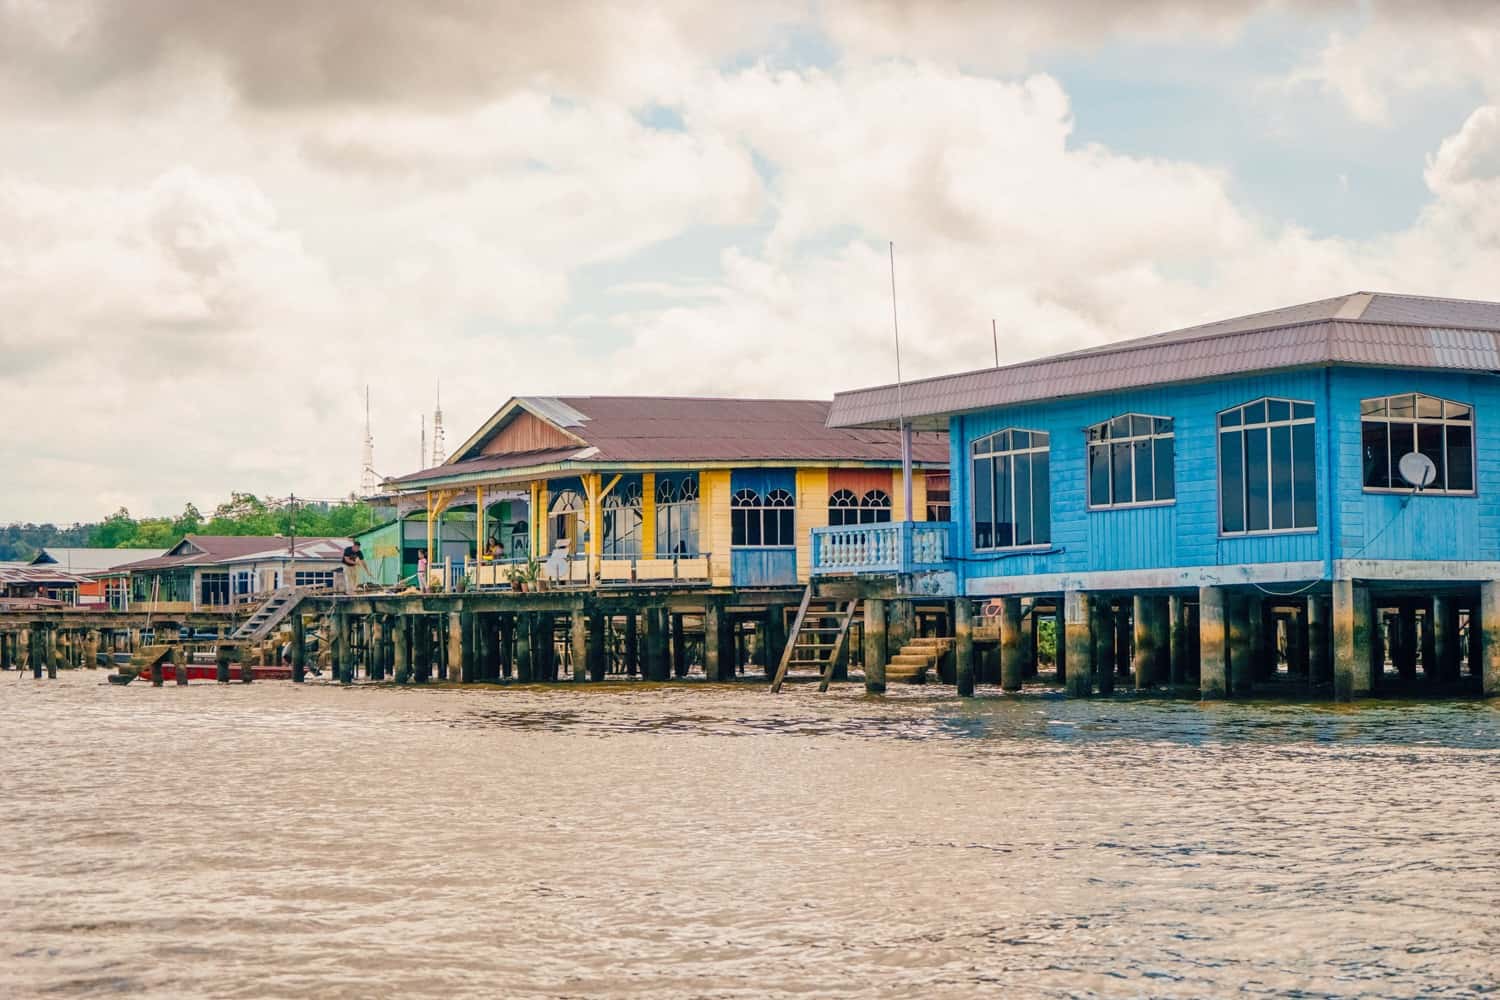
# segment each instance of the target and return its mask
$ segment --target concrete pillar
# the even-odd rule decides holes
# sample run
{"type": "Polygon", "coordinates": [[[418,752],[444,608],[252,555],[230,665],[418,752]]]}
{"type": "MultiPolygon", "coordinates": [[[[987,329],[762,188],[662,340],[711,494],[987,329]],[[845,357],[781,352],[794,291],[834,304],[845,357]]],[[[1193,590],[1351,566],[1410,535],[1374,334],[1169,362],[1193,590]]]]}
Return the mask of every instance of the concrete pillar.
{"type": "Polygon", "coordinates": [[[582,601],[575,603],[570,614],[570,647],[572,662],[572,678],[575,683],[582,683],[587,679],[588,637],[588,616],[582,601]]]}
{"type": "Polygon", "coordinates": [[[1185,600],[1181,595],[1173,594],[1168,597],[1168,683],[1175,688],[1187,682],[1188,671],[1188,658],[1189,648],[1185,600]]]}
{"type": "Polygon", "coordinates": [[[1200,697],[1205,700],[1225,698],[1228,692],[1228,594],[1223,587],[1204,586],[1200,588],[1198,617],[1200,661],[1199,671],[1200,697]]]}
{"type": "Polygon", "coordinates": [[[960,597],[954,601],[955,673],[957,692],[960,697],[973,697],[975,688],[973,626],[973,601],[966,597],[960,597]]]}
{"type": "Polygon", "coordinates": [[[1092,694],[1092,670],[1093,648],[1092,621],[1092,599],[1089,593],[1082,591],[1066,591],[1063,597],[1063,642],[1066,648],[1067,682],[1066,686],[1068,694],[1075,697],[1084,697],[1092,694]]]}
{"type": "Polygon", "coordinates": [[[1431,679],[1445,683],[1453,683],[1459,679],[1459,663],[1457,609],[1453,597],[1437,596],[1432,599],[1430,617],[1432,641],[1431,645],[1432,659],[1428,668],[1432,673],[1431,679]]]}
{"type": "Polygon", "coordinates": [[[1423,607],[1419,625],[1420,631],[1420,640],[1421,662],[1424,683],[1431,685],[1438,682],[1439,671],[1436,659],[1434,618],[1432,600],[1428,600],[1423,607]]]}
{"type": "Polygon", "coordinates": [[[587,641],[585,658],[590,680],[597,682],[603,681],[607,678],[608,660],[605,644],[605,617],[597,612],[588,617],[587,641]]]}
{"type": "Polygon", "coordinates": [[[1115,645],[1115,612],[1110,598],[1106,595],[1099,595],[1091,602],[1094,666],[1094,675],[1100,695],[1110,695],[1114,691],[1116,676],[1115,645]]]}
{"type": "Polygon", "coordinates": [[[499,616],[499,663],[501,674],[504,680],[508,681],[512,678],[514,659],[514,645],[516,630],[515,625],[516,619],[514,615],[507,614],[499,616]]]}
{"type": "MultiPolygon", "coordinates": [[[[670,625],[671,659],[673,675],[679,679],[685,678],[689,672],[683,615],[679,613],[670,613],[670,625]]],[[[768,614],[765,628],[766,644],[763,654],[766,663],[771,671],[775,670],[777,663],[774,657],[775,646],[772,635],[772,615],[768,614]]]]}
{"type": "Polygon", "coordinates": [[[864,603],[864,662],[865,682],[867,694],[883,694],[886,689],[886,668],[888,661],[886,602],[882,599],[867,599],[864,603]]]}
{"type": "Polygon", "coordinates": [[[517,680],[522,683],[533,683],[536,679],[535,658],[532,646],[535,628],[534,615],[530,613],[524,613],[516,616],[515,627],[515,659],[517,680]]]}
{"type": "Polygon", "coordinates": [[[1250,600],[1243,595],[1230,592],[1227,598],[1229,665],[1228,663],[1230,694],[1237,697],[1249,695],[1253,683],[1253,639],[1250,622],[1251,612],[1250,600]]]}
{"type": "Polygon", "coordinates": [[[1481,648],[1481,692],[1486,697],[1500,696],[1500,581],[1485,581],[1481,586],[1480,615],[1482,631],[1481,648]]]}
{"type": "Polygon", "coordinates": [[[1022,688],[1024,673],[1024,659],[1022,637],[1022,610],[1020,597],[1006,597],[1001,600],[1000,629],[1000,680],[1002,689],[1006,691],[1018,691],[1022,688]]]}
{"type": "MultiPolygon", "coordinates": [[[[788,640],[788,628],[785,611],[782,606],[773,606],[767,610],[766,633],[768,646],[766,662],[772,674],[777,669],[784,654],[788,640]]],[[[865,655],[861,660],[867,663],[869,656],[865,655]]],[[[863,651],[867,654],[867,649],[863,651]]]]}
{"type": "Polygon", "coordinates": [[[704,629],[704,668],[706,681],[715,682],[724,680],[724,651],[722,645],[722,624],[723,612],[722,605],[716,601],[709,601],[705,604],[703,621],[704,629]]]}
{"type": "Polygon", "coordinates": [[[44,630],[45,644],[45,657],[48,679],[57,679],[59,651],[58,646],[59,637],[57,628],[47,626],[44,630]]]}
{"type": "Polygon", "coordinates": [[[912,600],[897,599],[887,602],[887,645],[888,655],[893,655],[910,643],[915,633],[915,609],[912,600]]]}
{"type": "Polygon", "coordinates": [[[1481,678],[1483,658],[1482,652],[1483,618],[1481,613],[1482,595],[1474,601],[1469,611],[1466,654],[1468,669],[1468,676],[1472,679],[1481,678]]]}
{"type": "Polygon", "coordinates": [[[1346,701],[1369,694],[1372,688],[1371,623],[1371,597],[1367,587],[1356,587],[1352,579],[1333,580],[1332,593],[1333,670],[1335,699],[1346,701]]]}
{"type": "Polygon", "coordinates": [[[1057,682],[1061,685],[1066,685],[1067,675],[1067,644],[1066,625],[1064,619],[1064,599],[1059,597],[1053,607],[1052,619],[1053,623],[1054,651],[1054,664],[1057,682]]]}
{"type": "Polygon", "coordinates": [[[1316,685],[1331,683],[1333,678],[1332,665],[1332,639],[1329,627],[1331,613],[1330,598],[1319,594],[1309,595],[1306,616],[1306,653],[1309,683],[1316,685]]]}
{"type": "Polygon", "coordinates": [[[1035,610],[1036,602],[1034,598],[1027,598],[1022,600],[1023,627],[1022,632],[1020,653],[1023,680],[1035,676],[1037,672],[1037,648],[1038,628],[1035,610]]]}

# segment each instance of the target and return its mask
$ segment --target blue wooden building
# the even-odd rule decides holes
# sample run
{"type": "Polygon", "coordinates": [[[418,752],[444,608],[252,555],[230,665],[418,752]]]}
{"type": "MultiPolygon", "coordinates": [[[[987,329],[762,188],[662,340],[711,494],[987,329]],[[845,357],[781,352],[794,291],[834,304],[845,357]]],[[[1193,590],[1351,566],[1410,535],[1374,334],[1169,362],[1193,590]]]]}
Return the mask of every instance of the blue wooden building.
{"type": "MultiPolygon", "coordinates": [[[[1025,667],[1010,664],[1005,651],[1025,648],[1024,620],[1057,617],[1059,671],[1071,691],[1196,682],[1205,696],[1243,694],[1270,683],[1327,686],[1342,698],[1395,690],[1500,689],[1500,303],[1358,293],[1004,367],[839,394],[829,417],[833,427],[949,430],[953,517],[946,536],[900,566],[899,594],[953,593],[961,662],[974,613],[998,625],[1005,686],[1018,687],[1025,667]]],[[[826,578],[861,574],[857,529],[845,529],[819,546],[813,572],[826,578]]]]}

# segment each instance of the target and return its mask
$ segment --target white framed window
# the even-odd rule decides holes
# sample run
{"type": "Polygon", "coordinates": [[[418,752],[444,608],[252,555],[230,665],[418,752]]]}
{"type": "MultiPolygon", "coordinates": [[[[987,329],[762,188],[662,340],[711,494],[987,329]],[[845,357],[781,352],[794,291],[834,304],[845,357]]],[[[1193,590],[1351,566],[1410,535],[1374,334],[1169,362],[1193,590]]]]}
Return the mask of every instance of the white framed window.
{"type": "Polygon", "coordinates": [[[603,535],[601,553],[607,557],[621,558],[638,557],[641,552],[641,534],[643,525],[642,496],[639,484],[631,483],[613,490],[605,497],[602,514],[603,535]]]}
{"type": "Polygon", "coordinates": [[[1368,492],[1414,492],[1416,488],[1405,480],[1398,469],[1402,457],[1415,451],[1432,461],[1436,471],[1434,481],[1420,491],[1426,493],[1472,495],[1475,491],[1474,411],[1472,405],[1414,393],[1361,400],[1361,429],[1364,489],[1368,492]]]}
{"type": "Polygon", "coordinates": [[[1171,502],[1175,495],[1174,472],[1174,424],[1172,418],[1128,413],[1097,424],[1087,429],[1087,451],[1090,507],[1096,509],[1150,505],[1171,502]]]}
{"type": "Polygon", "coordinates": [[[862,497],[850,489],[840,489],[831,494],[829,502],[829,526],[838,526],[890,522],[892,514],[892,500],[887,492],[878,489],[867,491],[862,497]]]}
{"type": "Polygon", "coordinates": [[[335,573],[331,570],[321,570],[317,571],[305,570],[295,570],[294,575],[294,586],[301,587],[331,589],[334,585],[335,573]]]}
{"type": "Polygon", "coordinates": [[[1264,398],[1225,410],[1218,415],[1219,480],[1221,533],[1226,535],[1308,530],[1317,527],[1316,496],[1316,453],[1313,403],[1277,398],[1264,398]]]}
{"type": "Polygon", "coordinates": [[[696,474],[659,475],[656,484],[657,499],[656,516],[656,553],[660,558],[671,555],[694,556],[699,555],[699,486],[696,474]]]}
{"type": "Polygon", "coordinates": [[[740,489],[731,499],[732,545],[738,547],[792,547],[796,545],[795,526],[795,497],[785,489],[774,489],[763,495],[752,489],[740,489]]]}
{"type": "Polygon", "coordinates": [[[1008,429],[973,441],[971,450],[974,543],[977,550],[1014,548],[1044,545],[1050,543],[1050,437],[1047,432],[1008,429]]]}

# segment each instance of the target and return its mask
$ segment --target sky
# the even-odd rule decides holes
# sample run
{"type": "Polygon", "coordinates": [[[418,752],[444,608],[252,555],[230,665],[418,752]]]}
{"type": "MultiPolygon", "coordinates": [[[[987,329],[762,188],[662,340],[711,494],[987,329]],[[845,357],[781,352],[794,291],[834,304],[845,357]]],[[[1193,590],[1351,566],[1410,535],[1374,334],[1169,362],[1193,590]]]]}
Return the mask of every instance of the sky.
{"type": "Polygon", "coordinates": [[[440,390],[449,447],[455,447],[513,394],[744,395],[815,398],[895,378],[889,246],[893,246],[905,378],[992,366],[994,321],[1002,363],[1362,289],[1500,299],[1500,5],[1487,0],[1056,0],[1052,3],[769,0],[736,4],[559,1],[545,6],[484,0],[256,0],[0,0],[0,522],[97,520],[123,506],[140,517],[214,505],[232,490],[335,499],[358,488],[368,385],[378,473],[395,476],[420,468],[419,435],[440,390]]]}

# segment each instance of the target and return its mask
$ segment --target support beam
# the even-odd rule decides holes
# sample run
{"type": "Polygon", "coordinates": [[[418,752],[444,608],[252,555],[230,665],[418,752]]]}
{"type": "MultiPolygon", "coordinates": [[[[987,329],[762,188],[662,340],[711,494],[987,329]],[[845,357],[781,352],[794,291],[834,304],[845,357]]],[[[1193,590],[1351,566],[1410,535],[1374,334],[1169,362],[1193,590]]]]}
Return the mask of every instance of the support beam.
{"type": "Polygon", "coordinates": [[[888,659],[886,608],[885,599],[865,599],[864,606],[864,644],[863,655],[866,693],[874,695],[884,694],[886,690],[886,670],[888,659]]]}
{"type": "Polygon", "coordinates": [[[780,605],[773,605],[766,612],[766,633],[768,645],[766,659],[769,668],[773,674],[781,662],[788,639],[787,630],[786,609],[780,605]]]}
{"type": "MultiPolygon", "coordinates": [[[[410,620],[404,615],[393,615],[388,620],[393,638],[393,647],[392,654],[394,679],[397,685],[407,685],[411,679],[411,661],[412,657],[410,620]]],[[[295,619],[300,623],[300,615],[294,615],[295,619]]]]}
{"type": "Polygon", "coordinates": [[[1155,670],[1157,662],[1158,636],[1153,613],[1153,598],[1145,595],[1135,595],[1132,604],[1132,613],[1134,640],[1133,670],[1136,690],[1143,690],[1156,685],[1155,670]]]}
{"type": "Polygon", "coordinates": [[[1024,674],[1024,657],[1022,645],[1022,610],[1020,597],[1006,597],[1001,600],[1000,629],[1000,682],[1003,690],[1012,692],[1021,690],[1024,674]]]}
{"type": "Polygon", "coordinates": [[[464,643],[465,632],[463,616],[457,612],[450,612],[447,616],[447,653],[443,680],[454,683],[459,683],[468,679],[464,672],[464,643]]]}
{"type": "Polygon", "coordinates": [[[1314,685],[1328,684],[1333,681],[1332,658],[1332,638],[1329,627],[1331,614],[1330,598],[1319,594],[1309,595],[1306,618],[1306,635],[1308,671],[1309,682],[1314,685]]]}
{"type": "Polygon", "coordinates": [[[1023,680],[1035,676],[1037,672],[1037,656],[1038,620],[1036,613],[1036,602],[1034,598],[1024,598],[1021,605],[1023,620],[1022,638],[1020,652],[1023,680]]]}
{"type": "Polygon", "coordinates": [[[1481,692],[1486,697],[1500,696],[1500,581],[1492,580],[1481,584],[1480,613],[1482,631],[1481,665],[1481,692]]]}
{"type": "Polygon", "coordinates": [[[607,676],[608,660],[605,645],[605,617],[596,612],[589,615],[586,640],[585,659],[590,679],[596,682],[604,681],[607,676]]]}
{"type": "Polygon", "coordinates": [[[1199,594],[1199,638],[1200,660],[1199,672],[1200,698],[1204,700],[1224,699],[1228,692],[1228,630],[1227,593],[1222,587],[1201,587],[1199,594]]]}
{"type": "MultiPolygon", "coordinates": [[[[673,676],[679,679],[686,678],[689,668],[687,654],[683,614],[673,612],[670,616],[671,661],[673,676]]],[[[766,632],[768,639],[768,649],[765,653],[767,663],[774,667],[776,660],[772,659],[769,650],[769,642],[770,626],[768,617],[766,632]]]]}
{"type": "Polygon", "coordinates": [[[1453,597],[1437,596],[1432,599],[1430,616],[1432,640],[1432,666],[1428,668],[1436,672],[1432,679],[1444,683],[1453,683],[1459,680],[1459,637],[1457,619],[1457,608],[1453,597]]]}
{"type": "Polygon", "coordinates": [[[535,656],[533,648],[533,641],[535,630],[535,615],[531,613],[524,613],[516,616],[515,627],[515,659],[517,680],[521,683],[533,683],[537,678],[535,656]]]}
{"type": "Polygon", "coordinates": [[[305,635],[306,631],[304,619],[300,610],[295,610],[291,616],[291,630],[290,651],[292,663],[292,682],[301,683],[305,682],[306,664],[305,635]]]}
{"type": "Polygon", "coordinates": [[[1174,594],[1168,597],[1168,657],[1169,663],[1168,682],[1174,689],[1186,683],[1188,671],[1188,636],[1186,616],[1186,603],[1182,595],[1174,594]]]}
{"type": "Polygon", "coordinates": [[[1066,647],[1067,693],[1075,697],[1084,697],[1092,694],[1092,669],[1093,649],[1092,620],[1092,599],[1089,593],[1082,591],[1066,591],[1063,600],[1063,615],[1064,635],[1062,639],[1066,647]]]}
{"type": "Polygon", "coordinates": [[[1107,595],[1096,595],[1092,603],[1092,623],[1094,666],[1094,674],[1099,693],[1103,695],[1110,695],[1114,692],[1116,676],[1115,645],[1115,611],[1111,598],[1107,595]]]}
{"type": "Polygon", "coordinates": [[[973,697],[975,688],[973,626],[973,601],[966,597],[960,597],[954,601],[955,671],[957,692],[960,697],[973,697]]]}
{"type": "Polygon", "coordinates": [[[634,678],[639,674],[640,656],[640,649],[638,616],[632,612],[625,616],[625,631],[624,646],[625,669],[628,677],[634,678]]]}
{"type": "Polygon", "coordinates": [[[1234,697],[1249,696],[1253,685],[1253,636],[1251,630],[1251,599],[1241,594],[1230,593],[1227,604],[1229,647],[1229,690],[1234,697]]]}
{"type": "MultiPolygon", "coordinates": [[[[705,603],[704,614],[704,668],[706,680],[716,682],[724,680],[724,651],[722,645],[722,627],[723,609],[721,603],[715,600],[711,600],[705,603]]],[[[629,634],[627,630],[627,644],[629,641],[629,634]]]]}
{"type": "Polygon", "coordinates": [[[1371,631],[1371,598],[1367,588],[1357,585],[1350,579],[1333,580],[1332,593],[1333,668],[1334,694],[1336,700],[1347,701],[1370,693],[1372,682],[1371,631]]]}
{"type": "Polygon", "coordinates": [[[569,642],[572,671],[572,680],[576,683],[582,683],[587,680],[588,619],[586,609],[582,601],[574,603],[569,619],[569,642]]]}

